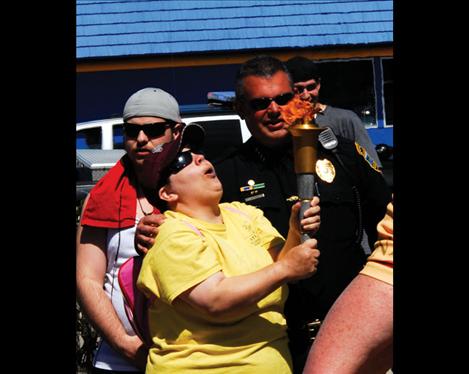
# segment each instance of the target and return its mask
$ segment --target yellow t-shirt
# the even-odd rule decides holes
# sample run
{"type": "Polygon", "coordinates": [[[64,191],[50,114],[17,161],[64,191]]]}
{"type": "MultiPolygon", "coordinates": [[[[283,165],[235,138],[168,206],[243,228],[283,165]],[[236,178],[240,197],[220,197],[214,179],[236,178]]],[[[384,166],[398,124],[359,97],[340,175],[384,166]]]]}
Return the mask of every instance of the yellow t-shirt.
{"type": "Polygon", "coordinates": [[[393,205],[391,201],[387,207],[387,211],[385,217],[381,220],[377,226],[378,234],[378,239],[374,246],[374,250],[368,258],[365,267],[360,273],[361,274],[367,275],[385,282],[393,286],[393,205]]]}
{"type": "Polygon", "coordinates": [[[287,345],[286,322],[283,316],[283,309],[288,291],[286,286],[282,286],[254,305],[245,309],[236,317],[216,319],[176,299],[180,294],[221,270],[228,277],[251,273],[272,263],[268,248],[284,243],[284,239],[263,215],[262,211],[246,204],[235,202],[220,204],[224,224],[214,224],[190,218],[180,213],[169,211],[165,213],[167,219],[160,228],[155,244],[145,257],[137,284],[148,295],[156,295],[156,300],[149,310],[150,330],[153,340],[153,346],[150,350],[146,373],[240,373],[291,373],[291,360],[287,345]],[[200,233],[195,232],[191,225],[196,226],[200,233]]]}

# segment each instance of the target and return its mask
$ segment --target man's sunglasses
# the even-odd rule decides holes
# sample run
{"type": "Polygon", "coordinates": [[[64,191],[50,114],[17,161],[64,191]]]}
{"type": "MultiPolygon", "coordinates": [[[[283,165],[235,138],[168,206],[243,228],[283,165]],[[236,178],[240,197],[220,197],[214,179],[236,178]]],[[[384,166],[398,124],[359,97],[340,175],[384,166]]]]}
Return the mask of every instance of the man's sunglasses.
{"type": "Polygon", "coordinates": [[[157,122],[145,124],[143,125],[133,124],[125,122],[123,124],[123,130],[127,137],[132,138],[137,138],[141,130],[150,138],[155,138],[163,136],[167,128],[169,128],[175,125],[175,122],[169,121],[167,122],[157,122]]]}
{"type": "Polygon", "coordinates": [[[293,92],[289,92],[277,96],[273,98],[267,97],[258,98],[250,100],[249,104],[252,109],[256,111],[261,110],[263,110],[269,107],[272,101],[276,101],[274,102],[282,106],[287,104],[287,103],[291,101],[294,96],[293,92]]]}
{"type": "Polygon", "coordinates": [[[295,89],[298,93],[302,93],[305,89],[309,91],[315,90],[318,85],[318,83],[313,83],[305,86],[301,85],[295,85],[295,89]]]}

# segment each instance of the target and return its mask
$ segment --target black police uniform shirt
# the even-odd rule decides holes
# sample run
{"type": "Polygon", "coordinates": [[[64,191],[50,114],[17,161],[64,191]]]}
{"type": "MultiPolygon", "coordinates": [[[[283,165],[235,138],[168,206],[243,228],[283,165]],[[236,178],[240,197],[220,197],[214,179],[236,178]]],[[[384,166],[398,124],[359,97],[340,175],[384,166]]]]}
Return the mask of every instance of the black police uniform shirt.
{"type": "MultiPolygon", "coordinates": [[[[358,220],[357,202],[353,194],[352,185],[357,185],[360,196],[364,228],[372,245],[376,239],[376,225],[385,214],[387,205],[391,198],[391,192],[380,172],[372,166],[372,162],[361,147],[347,139],[337,136],[339,142],[337,151],[349,172],[344,171],[333,152],[325,149],[318,143],[318,159],[328,159],[335,169],[335,178],[329,183],[315,175],[317,194],[320,198],[321,216],[321,224],[316,236],[320,253],[318,269],[314,276],[289,285],[289,295],[285,308],[285,313],[289,329],[315,318],[323,319],[335,300],[362,268],[366,260],[366,255],[357,240],[358,220]]],[[[237,149],[227,153],[214,162],[217,175],[223,185],[224,193],[221,201],[240,201],[258,207],[284,237],[288,235],[288,228],[291,206],[297,193],[292,147],[290,143],[281,148],[269,149],[264,147],[251,138],[237,149]]]]}

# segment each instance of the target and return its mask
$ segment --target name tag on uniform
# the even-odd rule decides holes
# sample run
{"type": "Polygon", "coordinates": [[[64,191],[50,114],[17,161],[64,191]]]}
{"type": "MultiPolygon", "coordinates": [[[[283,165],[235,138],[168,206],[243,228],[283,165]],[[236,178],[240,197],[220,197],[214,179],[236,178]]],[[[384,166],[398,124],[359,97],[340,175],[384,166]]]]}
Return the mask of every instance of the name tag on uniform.
{"type": "Polygon", "coordinates": [[[265,194],[261,193],[262,194],[258,194],[250,196],[244,198],[245,202],[253,201],[254,200],[265,197],[265,194]]]}

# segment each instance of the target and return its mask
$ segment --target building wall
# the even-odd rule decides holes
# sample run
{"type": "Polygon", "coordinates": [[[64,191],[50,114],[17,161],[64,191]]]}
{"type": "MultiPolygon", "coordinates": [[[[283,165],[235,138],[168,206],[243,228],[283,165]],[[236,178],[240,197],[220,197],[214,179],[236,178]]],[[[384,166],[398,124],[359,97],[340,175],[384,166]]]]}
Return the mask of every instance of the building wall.
{"type": "Polygon", "coordinates": [[[121,114],[126,100],[134,92],[145,87],[156,87],[161,88],[175,96],[180,105],[206,103],[208,91],[232,91],[234,87],[234,78],[239,65],[231,64],[227,65],[184,67],[160,68],[116,71],[105,71],[81,73],[77,75],[77,122],[106,118],[114,114],[121,114]]]}

